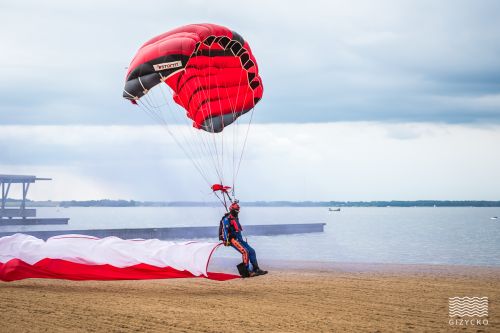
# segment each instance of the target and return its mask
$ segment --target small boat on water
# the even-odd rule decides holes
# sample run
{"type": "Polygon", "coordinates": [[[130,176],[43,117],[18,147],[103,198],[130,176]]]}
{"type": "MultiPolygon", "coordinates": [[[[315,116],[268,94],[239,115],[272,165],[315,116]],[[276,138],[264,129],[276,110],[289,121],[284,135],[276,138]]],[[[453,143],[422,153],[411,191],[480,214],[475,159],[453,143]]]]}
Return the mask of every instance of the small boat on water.
{"type": "Polygon", "coordinates": [[[494,216],[489,218],[492,220],[495,220],[499,218],[496,216],[494,216]]]}
{"type": "Polygon", "coordinates": [[[331,208],[330,206],[329,211],[332,211],[337,212],[341,211],[341,208],[331,208]]]}

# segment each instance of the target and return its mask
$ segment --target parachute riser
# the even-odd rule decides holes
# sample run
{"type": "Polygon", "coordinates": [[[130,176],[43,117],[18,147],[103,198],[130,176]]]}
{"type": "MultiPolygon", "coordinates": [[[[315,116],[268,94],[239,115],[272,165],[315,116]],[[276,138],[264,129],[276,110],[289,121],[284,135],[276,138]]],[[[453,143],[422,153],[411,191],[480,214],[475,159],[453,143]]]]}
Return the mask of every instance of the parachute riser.
{"type": "Polygon", "coordinates": [[[234,201],[233,200],[228,192],[223,192],[224,202],[224,206],[225,204],[226,211],[228,211],[228,203],[230,204],[234,201]],[[228,201],[227,203],[226,201],[226,195],[227,197],[228,201]]]}

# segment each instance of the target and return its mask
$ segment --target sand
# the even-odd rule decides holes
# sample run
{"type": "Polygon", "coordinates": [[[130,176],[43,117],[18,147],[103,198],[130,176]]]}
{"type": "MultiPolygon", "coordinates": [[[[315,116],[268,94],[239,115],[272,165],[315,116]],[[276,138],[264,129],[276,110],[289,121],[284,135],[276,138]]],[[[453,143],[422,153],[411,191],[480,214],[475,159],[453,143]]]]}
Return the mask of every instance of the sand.
{"type": "Polygon", "coordinates": [[[255,278],[219,282],[203,279],[189,279],[142,281],[82,282],[34,279],[0,284],[0,332],[127,332],[131,331],[180,332],[328,332],[447,331],[500,332],[500,268],[445,266],[376,265],[346,264],[316,264],[301,264],[301,269],[276,265],[268,275],[255,278]],[[448,314],[448,298],[456,296],[489,296],[489,309],[488,326],[450,326],[448,314]]]}

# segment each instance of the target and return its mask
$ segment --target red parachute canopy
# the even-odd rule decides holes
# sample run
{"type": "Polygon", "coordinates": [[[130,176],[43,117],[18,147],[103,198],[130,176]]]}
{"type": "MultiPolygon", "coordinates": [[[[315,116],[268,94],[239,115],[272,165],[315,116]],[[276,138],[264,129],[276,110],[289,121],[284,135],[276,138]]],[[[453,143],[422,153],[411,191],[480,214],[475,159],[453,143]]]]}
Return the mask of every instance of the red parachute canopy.
{"type": "Polygon", "coordinates": [[[253,108],[262,97],[263,87],[256,60],[247,42],[238,34],[225,27],[213,24],[193,24],[183,26],[160,35],[148,41],[140,48],[130,64],[126,77],[123,97],[133,102],[142,98],[153,87],[163,81],[174,91],[173,100],[185,109],[189,118],[193,120],[193,126],[208,132],[220,132],[240,116],[253,108]]]}

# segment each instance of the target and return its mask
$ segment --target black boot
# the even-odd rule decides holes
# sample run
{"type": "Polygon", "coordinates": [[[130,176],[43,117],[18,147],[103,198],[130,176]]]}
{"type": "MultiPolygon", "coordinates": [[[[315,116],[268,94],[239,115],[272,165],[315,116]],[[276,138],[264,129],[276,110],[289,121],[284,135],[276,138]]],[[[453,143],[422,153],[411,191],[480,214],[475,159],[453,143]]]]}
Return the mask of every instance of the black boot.
{"type": "Polygon", "coordinates": [[[243,262],[239,264],[238,263],[237,268],[239,273],[242,278],[246,278],[248,277],[255,276],[249,273],[255,273],[253,272],[249,272],[246,265],[243,262]]]}
{"type": "Polygon", "coordinates": [[[257,277],[259,275],[264,275],[268,273],[268,271],[262,270],[258,267],[255,267],[253,271],[257,277]]]}

